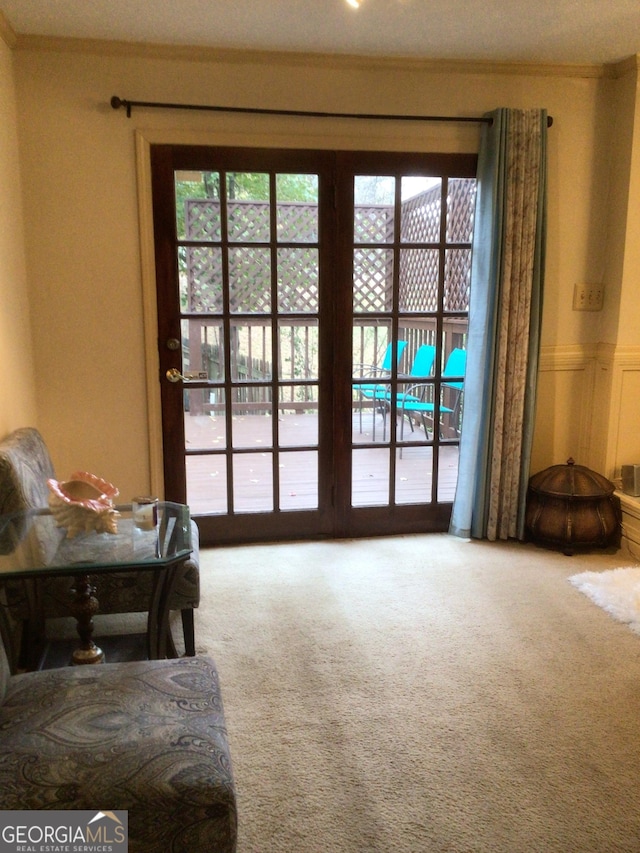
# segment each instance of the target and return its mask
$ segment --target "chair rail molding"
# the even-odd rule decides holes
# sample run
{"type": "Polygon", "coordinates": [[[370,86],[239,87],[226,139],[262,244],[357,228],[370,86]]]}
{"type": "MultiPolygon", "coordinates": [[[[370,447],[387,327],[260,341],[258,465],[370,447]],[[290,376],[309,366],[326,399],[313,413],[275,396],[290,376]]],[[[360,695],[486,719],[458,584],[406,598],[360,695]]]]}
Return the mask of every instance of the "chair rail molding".
{"type": "Polygon", "coordinates": [[[599,344],[575,345],[551,346],[542,346],[540,350],[539,368],[541,372],[545,371],[585,369],[598,357],[599,344]]]}

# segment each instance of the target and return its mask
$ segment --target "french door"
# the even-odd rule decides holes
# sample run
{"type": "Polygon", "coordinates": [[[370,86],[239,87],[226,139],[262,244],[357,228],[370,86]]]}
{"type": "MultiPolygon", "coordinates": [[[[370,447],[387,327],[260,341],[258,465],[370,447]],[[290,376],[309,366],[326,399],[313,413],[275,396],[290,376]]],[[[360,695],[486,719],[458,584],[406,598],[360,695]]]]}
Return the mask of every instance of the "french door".
{"type": "Polygon", "coordinates": [[[460,419],[463,397],[476,156],[195,147],[158,145],[151,150],[165,489],[166,498],[189,503],[204,544],[446,530],[456,483],[460,419]]]}

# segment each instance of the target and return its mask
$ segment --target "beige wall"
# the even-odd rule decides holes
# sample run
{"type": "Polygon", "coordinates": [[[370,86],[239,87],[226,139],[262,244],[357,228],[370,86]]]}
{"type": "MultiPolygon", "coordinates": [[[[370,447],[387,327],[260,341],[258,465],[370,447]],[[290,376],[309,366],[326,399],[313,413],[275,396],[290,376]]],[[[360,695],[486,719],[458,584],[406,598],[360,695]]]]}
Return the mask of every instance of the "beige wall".
{"type": "MultiPolygon", "coordinates": [[[[610,173],[612,134],[617,115],[633,126],[629,81],[595,68],[563,69],[468,67],[321,58],[315,61],[256,54],[136,51],[129,47],[24,40],[14,52],[21,168],[23,173],[27,258],[33,316],[38,417],[61,474],[83,466],[119,484],[123,497],[157,486],[158,421],[153,322],[147,324],[151,346],[145,356],[144,305],[152,313],[152,270],[149,266],[148,194],[145,179],[145,147],[151,141],[189,141],[239,145],[477,151],[478,130],[475,125],[364,122],[338,119],[300,119],[135,109],[131,119],[108,105],[113,94],[130,99],[331,111],[477,115],[499,106],[546,107],[555,120],[549,135],[549,220],[540,402],[533,468],[564,461],[569,454],[587,465],[597,456],[591,412],[610,394],[611,382],[598,383],[605,343],[615,350],[620,308],[637,270],[637,257],[624,258],[624,271],[611,272],[607,244],[626,244],[634,223],[628,214],[620,215],[613,235],[608,235],[612,186],[610,173]],[[605,280],[608,274],[620,282],[608,289],[604,312],[593,314],[571,310],[574,283],[605,280]]],[[[634,176],[633,194],[637,196],[637,169],[629,152],[627,173],[634,176]]],[[[613,184],[617,195],[627,184],[623,169],[613,184]]],[[[630,139],[627,150],[637,152],[637,140],[630,139]]],[[[598,439],[608,441],[608,422],[598,439]]]]}
{"type": "Polygon", "coordinates": [[[640,106],[637,56],[618,66],[608,91],[609,103],[602,105],[601,118],[609,127],[601,136],[605,140],[607,168],[602,171],[602,195],[593,199],[593,210],[603,209],[605,215],[604,228],[591,228],[590,243],[604,247],[599,263],[586,268],[585,281],[605,284],[604,311],[596,313],[573,312],[575,317],[584,318],[585,328],[591,326],[591,341],[576,347],[559,341],[553,346],[543,348],[539,388],[539,400],[533,469],[543,467],[552,455],[555,462],[565,462],[569,455],[618,481],[621,465],[640,461],[640,278],[640,245],[637,238],[640,228],[640,106]]]}
{"type": "Polygon", "coordinates": [[[617,472],[620,465],[640,462],[640,193],[640,92],[637,66],[633,65],[621,81],[622,108],[617,112],[624,120],[621,127],[616,129],[616,137],[622,140],[625,155],[615,159],[614,175],[627,167],[627,179],[625,184],[624,175],[619,179],[620,188],[614,197],[613,211],[617,211],[618,206],[627,213],[625,218],[617,212],[617,238],[614,249],[610,253],[616,274],[611,281],[612,287],[618,285],[620,294],[615,353],[611,365],[611,390],[608,411],[608,431],[604,466],[617,472]]]}
{"type": "Polygon", "coordinates": [[[0,193],[0,437],[20,426],[37,424],[37,415],[31,339],[30,316],[24,253],[22,202],[18,148],[15,93],[12,52],[3,39],[0,30],[0,185],[2,189],[0,193]]]}

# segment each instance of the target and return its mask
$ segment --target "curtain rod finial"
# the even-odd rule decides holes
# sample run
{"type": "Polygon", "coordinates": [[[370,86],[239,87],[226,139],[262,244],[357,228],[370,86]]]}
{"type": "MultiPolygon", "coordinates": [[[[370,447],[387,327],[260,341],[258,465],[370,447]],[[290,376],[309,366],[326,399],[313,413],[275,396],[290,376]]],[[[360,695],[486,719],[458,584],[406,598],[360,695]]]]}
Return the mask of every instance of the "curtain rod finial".
{"type": "Polygon", "coordinates": [[[130,118],[131,116],[131,103],[118,97],[118,96],[113,95],[110,102],[113,109],[116,110],[122,107],[126,107],[127,117],[130,118]]]}

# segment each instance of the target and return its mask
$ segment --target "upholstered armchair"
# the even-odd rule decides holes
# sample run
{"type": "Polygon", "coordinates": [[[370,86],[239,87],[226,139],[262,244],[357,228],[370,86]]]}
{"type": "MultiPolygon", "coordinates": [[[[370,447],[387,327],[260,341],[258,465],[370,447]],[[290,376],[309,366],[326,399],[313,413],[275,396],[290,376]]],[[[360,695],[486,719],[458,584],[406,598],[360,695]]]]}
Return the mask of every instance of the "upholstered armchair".
{"type": "MultiPolygon", "coordinates": [[[[48,478],[55,478],[54,467],[44,440],[36,428],[27,427],[16,430],[0,442],[0,515],[48,506],[49,491],[46,482],[48,478]]],[[[71,576],[41,578],[27,580],[7,580],[3,582],[5,601],[11,619],[20,626],[22,636],[14,639],[12,646],[8,650],[12,666],[15,670],[17,648],[20,647],[20,658],[23,664],[32,664],[44,637],[44,619],[69,616],[71,576]]],[[[145,612],[151,599],[153,579],[151,572],[124,572],[101,575],[99,601],[101,614],[145,612]]],[[[169,610],[181,612],[185,651],[188,656],[195,655],[194,610],[199,604],[199,543],[197,525],[192,521],[193,554],[179,569],[179,574],[172,588],[169,610]]],[[[0,538],[0,553],[5,553],[9,545],[0,538]]]]}

